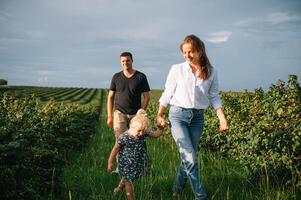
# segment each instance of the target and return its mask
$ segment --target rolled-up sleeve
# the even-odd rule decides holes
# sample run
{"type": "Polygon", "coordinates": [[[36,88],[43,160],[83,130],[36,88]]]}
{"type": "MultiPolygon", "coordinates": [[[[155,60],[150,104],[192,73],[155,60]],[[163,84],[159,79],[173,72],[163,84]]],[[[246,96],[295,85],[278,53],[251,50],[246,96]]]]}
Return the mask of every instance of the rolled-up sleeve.
{"type": "Polygon", "coordinates": [[[212,106],[215,110],[222,107],[221,99],[219,93],[218,79],[217,72],[216,70],[213,70],[213,79],[210,87],[208,93],[208,98],[212,106]]]}
{"type": "Polygon", "coordinates": [[[175,91],[177,84],[177,80],[175,70],[175,66],[172,66],[169,72],[166,80],[164,92],[162,94],[161,98],[159,99],[160,105],[164,106],[165,107],[169,104],[172,97],[175,91]]]}

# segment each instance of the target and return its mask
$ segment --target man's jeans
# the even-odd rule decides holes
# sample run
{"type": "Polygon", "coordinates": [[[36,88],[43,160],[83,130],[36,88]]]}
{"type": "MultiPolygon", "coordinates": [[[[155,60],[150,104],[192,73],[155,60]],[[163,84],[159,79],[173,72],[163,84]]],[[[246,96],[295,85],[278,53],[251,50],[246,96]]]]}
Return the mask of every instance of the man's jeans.
{"type": "Polygon", "coordinates": [[[180,153],[180,166],[176,176],[173,188],[173,192],[181,193],[184,188],[187,179],[190,181],[191,187],[194,194],[197,200],[205,199],[207,196],[206,192],[201,182],[199,174],[198,162],[197,158],[197,154],[199,142],[201,137],[204,125],[204,121],[203,110],[187,109],[175,106],[171,106],[169,113],[169,118],[171,126],[172,135],[175,141],[180,153]]]}

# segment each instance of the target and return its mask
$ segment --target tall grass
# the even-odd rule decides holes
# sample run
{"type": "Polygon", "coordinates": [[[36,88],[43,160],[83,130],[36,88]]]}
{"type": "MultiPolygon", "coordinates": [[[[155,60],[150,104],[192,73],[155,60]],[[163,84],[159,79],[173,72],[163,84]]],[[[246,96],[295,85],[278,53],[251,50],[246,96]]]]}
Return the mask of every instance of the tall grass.
{"type": "MultiPolygon", "coordinates": [[[[114,136],[112,130],[106,127],[105,120],[100,120],[102,121],[98,128],[96,133],[92,139],[89,147],[78,155],[74,155],[64,172],[64,191],[62,199],[81,199],[85,200],[90,199],[98,200],[125,199],[124,192],[115,197],[112,196],[112,191],[117,185],[120,179],[117,175],[106,172],[107,162],[108,157],[114,142],[114,136]]],[[[266,176],[259,179],[250,179],[246,170],[240,166],[240,164],[230,159],[224,158],[216,154],[201,150],[199,154],[199,161],[202,180],[209,195],[209,199],[241,199],[245,200],[250,199],[278,200],[297,199],[297,194],[290,191],[284,187],[274,186],[266,182],[266,176]]],[[[157,139],[148,138],[148,149],[152,164],[152,169],[151,174],[145,176],[134,183],[135,194],[137,200],[165,200],[172,199],[172,190],[173,180],[176,173],[179,162],[178,153],[175,145],[170,135],[165,131],[165,135],[157,139]]],[[[183,193],[177,200],[189,200],[194,198],[190,188],[188,183],[183,193]]]]}

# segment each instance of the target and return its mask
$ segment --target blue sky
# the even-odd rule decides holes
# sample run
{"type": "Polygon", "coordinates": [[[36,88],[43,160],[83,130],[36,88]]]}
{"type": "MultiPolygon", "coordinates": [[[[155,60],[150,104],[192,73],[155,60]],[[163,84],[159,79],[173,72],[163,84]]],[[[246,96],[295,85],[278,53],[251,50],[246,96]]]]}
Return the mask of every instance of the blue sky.
{"type": "Polygon", "coordinates": [[[189,34],[194,34],[200,37],[205,43],[210,61],[218,71],[219,75],[220,90],[227,91],[240,91],[246,89],[251,91],[259,87],[266,89],[279,79],[286,81],[289,74],[296,74],[301,79],[301,0],[295,0],[209,0],[151,0],[145,1],[131,0],[0,0],[0,77],[8,80],[11,85],[26,85],[72,87],[95,87],[108,88],[113,74],[121,70],[119,59],[120,52],[131,51],[134,57],[134,68],[145,73],[152,89],[163,88],[167,74],[172,64],[183,62],[184,60],[179,50],[179,45],[185,36],[189,34]]]}

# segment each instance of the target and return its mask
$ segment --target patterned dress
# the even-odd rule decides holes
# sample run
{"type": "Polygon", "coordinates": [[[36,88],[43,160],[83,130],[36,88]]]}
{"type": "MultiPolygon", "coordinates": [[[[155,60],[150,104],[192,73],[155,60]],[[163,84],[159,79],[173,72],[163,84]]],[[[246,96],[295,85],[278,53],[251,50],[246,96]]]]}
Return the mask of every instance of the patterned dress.
{"type": "Polygon", "coordinates": [[[135,138],[132,136],[126,131],[119,137],[117,141],[121,146],[119,153],[118,162],[118,166],[120,175],[125,178],[126,181],[130,181],[132,182],[138,178],[146,172],[149,168],[147,150],[145,138],[148,136],[148,132],[147,132],[138,138],[135,138]]]}

